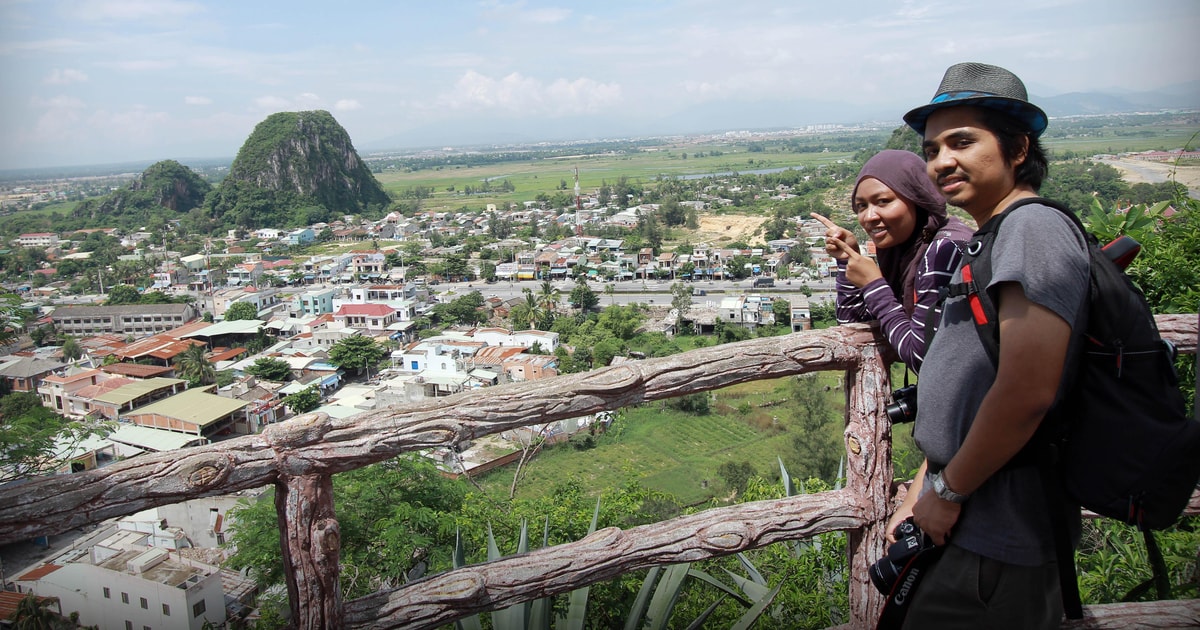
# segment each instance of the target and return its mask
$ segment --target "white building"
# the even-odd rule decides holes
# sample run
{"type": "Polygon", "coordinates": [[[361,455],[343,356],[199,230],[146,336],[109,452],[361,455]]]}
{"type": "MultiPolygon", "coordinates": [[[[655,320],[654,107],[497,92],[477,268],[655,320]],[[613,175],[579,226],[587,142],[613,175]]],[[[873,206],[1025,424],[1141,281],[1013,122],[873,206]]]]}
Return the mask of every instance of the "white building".
{"type": "Polygon", "coordinates": [[[59,241],[58,235],[54,233],[26,233],[20,235],[16,240],[17,244],[24,247],[36,247],[43,248],[54,247],[58,245],[59,241]]]}
{"type": "Polygon", "coordinates": [[[114,630],[142,630],[175,629],[201,630],[206,621],[219,626],[226,621],[225,599],[219,571],[215,568],[184,560],[161,548],[127,549],[105,557],[103,548],[96,547],[91,553],[82,552],[79,558],[59,564],[49,563],[28,571],[15,579],[19,592],[32,592],[41,597],[58,597],[63,613],[79,612],[79,624],[114,630]]]}

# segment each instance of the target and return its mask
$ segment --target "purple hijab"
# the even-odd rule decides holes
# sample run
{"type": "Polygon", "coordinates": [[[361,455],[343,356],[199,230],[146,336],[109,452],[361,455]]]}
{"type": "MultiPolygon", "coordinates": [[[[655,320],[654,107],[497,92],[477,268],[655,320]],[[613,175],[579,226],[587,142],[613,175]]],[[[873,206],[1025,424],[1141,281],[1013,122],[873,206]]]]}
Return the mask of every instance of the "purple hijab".
{"type": "Polygon", "coordinates": [[[904,243],[894,247],[877,250],[877,258],[882,275],[910,317],[915,309],[914,283],[918,267],[927,249],[939,232],[951,222],[954,234],[963,240],[969,239],[970,229],[960,221],[947,215],[945,198],[928,177],[924,160],[911,151],[897,150],[885,150],[876,154],[863,165],[851,194],[851,204],[859,184],[866,178],[877,179],[917,209],[916,229],[904,243]]]}

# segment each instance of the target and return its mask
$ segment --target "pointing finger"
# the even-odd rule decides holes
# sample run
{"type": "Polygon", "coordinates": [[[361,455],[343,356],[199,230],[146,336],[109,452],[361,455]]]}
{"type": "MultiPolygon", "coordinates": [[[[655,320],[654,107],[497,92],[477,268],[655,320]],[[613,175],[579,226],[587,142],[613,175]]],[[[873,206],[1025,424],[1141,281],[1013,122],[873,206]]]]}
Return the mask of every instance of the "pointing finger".
{"type": "Polygon", "coordinates": [[[844,253],[851,257],[856,257],[860,255],[859,252],[840,239],[829,239],[829,243],[844,253]]]}
{"type": "Polygon", "coordinates": [[[826,227],[834,229],[840,229],[839,226],[828,218],[815,212],[811,212],[810,216],[826,226],[826,227]]]}

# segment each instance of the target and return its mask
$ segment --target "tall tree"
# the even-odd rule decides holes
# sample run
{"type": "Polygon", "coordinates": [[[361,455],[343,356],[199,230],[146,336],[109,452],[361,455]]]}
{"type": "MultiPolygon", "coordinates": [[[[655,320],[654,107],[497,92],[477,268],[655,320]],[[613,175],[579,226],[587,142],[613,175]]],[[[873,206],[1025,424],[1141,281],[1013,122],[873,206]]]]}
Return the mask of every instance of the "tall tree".
{"type": "Polygon", "coordinates": [[[9,344],[16,341],[23,326],[24,312],[20,307],[21,301],[18,295],[10,293],[0,295],[0,346],[9,344]]]}
{"type": "Polygon", "coordinates": [[[38,395],[26,392],[19,392],[0,397],[0,484],[22,478],[35,476],[52,472],[64,464],[63,453],[72,453],[77,445],[90,437],[106,435],[113,427],[103,423],[74,422],[43,406],[38,395]]]}
{"type": "Polygon", "coordinates": [[[319,407],[321,403],[321,393],[318,387],[312,385],[300,391],[284,397],[283,402],[294,414],[303,414],[319,407]]]}
{"type": "Polygon", "coordinates": [[[679,320],[682,320],[692,305],[691,289],[686,284],[679,282],[671,284],[672,306],[678,313],[679,320]]]}
{"type": "Polygon", "coordinates": [[[216,379],[216,369],[209,360],[207,354],[207,347],[203,344],[193,344],[183,351],[176,360],[176,371],[179,377],[189,381],[189,387],[195,387],[213,383],[216,379]]]}
{"type": "Polygon", "coordinates": [[[252,304],[248,302],[235,302],[226,309],[224,321],[236,321],[257,319],[258,313],[258,309],[252,304]]]}
{"type": "Polygon", "coordinates": [[[140,301],[140,294],[135,287],[125,284],[121,284],[112,287],[109,290],[106,306],[136,304],[140,301]]]}
{"type": "MultiPolygon", "coordinates": [[[[443,476],[430,459],[417,455],[409,455],[333,476],[335,508],[340,524],[343,597],[357,597],[378,589],[382,583],[401,584],[427,573],[441,572],[451,569],[456,529],[466,497],[466,485],[443,476]]],[[[234,510],[232,516],[239,525],[233,533],[232,542],[237,551],[228,561],[233,568],[248,570],[258,584],[265,587],[284,583],[277,515],[269,493],[253,504],[245,503],[234,510]]]]}
{"type": "Polygon", "coordinates": [[[83,349],[74,337],[69,336],[63,341],[62,352],[64,359],[71,361],[77,361],[83,356],[83,349]]]}
{"type": "Polygon", "coordinates": [[[290,365],[284,360],[272,357],[261,357],[245,370],[248,373],[262,379],[278,382],[290,380],[292,376],[290,365]]]}
{"type": "Polygon", "coordinates": [[[594,291],[590,287],[582,275],[580,276],[568,299],[572,305],[584,313],[593,309],[599,304],[599,298],[594,291]]]}
{"type": "Polygon", "coordinates": [[[31,592],[21,599],[9,619],[14,630],[53,630],[57,628],[65,627],[65,619],[52,608],[60,604],[58,597],[39,597],[31,592]]]}
{"type": "Polygon", "coordinates": [[[354,369],[358,375],[365,371],[368,378],[370,377],[370,368],[383,360],[387,350],[370,338],[362,335],[354,335],[342,339],[332,346],[329,351],[329,359],[331,363],[345,369],[354,369]]]}

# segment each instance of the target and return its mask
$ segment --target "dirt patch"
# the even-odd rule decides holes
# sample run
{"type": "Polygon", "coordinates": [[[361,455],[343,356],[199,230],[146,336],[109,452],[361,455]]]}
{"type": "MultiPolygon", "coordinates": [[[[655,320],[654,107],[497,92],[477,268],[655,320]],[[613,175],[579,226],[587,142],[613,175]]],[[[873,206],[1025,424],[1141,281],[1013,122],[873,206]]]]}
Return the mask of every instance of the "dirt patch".
{"type": "Polygon", "coordinates": [[[711,215],[699,217],[699,228],[693,231],[694,239],[716,245],[732,242],[743,242],[749,244],[756,242],[765,243],[760,227],[768,218],[757,216],[725,215],[711,215]]]}

